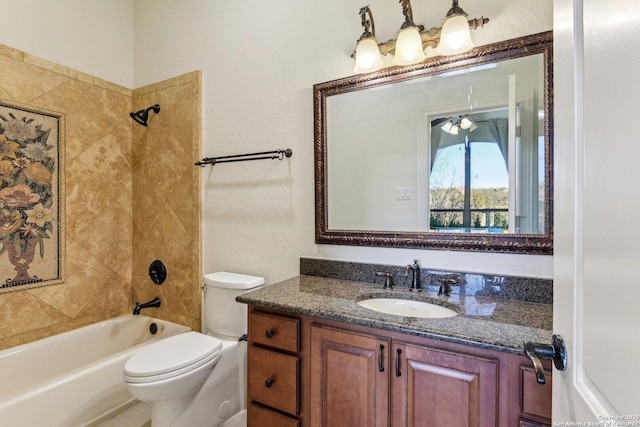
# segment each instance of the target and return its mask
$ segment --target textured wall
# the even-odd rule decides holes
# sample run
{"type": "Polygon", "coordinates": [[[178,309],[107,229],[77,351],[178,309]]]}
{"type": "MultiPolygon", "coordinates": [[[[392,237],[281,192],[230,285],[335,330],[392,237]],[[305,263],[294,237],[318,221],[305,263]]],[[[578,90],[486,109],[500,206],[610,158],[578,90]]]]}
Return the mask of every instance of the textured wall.
{"type": "MultiPolygon", "coordinates": [[[[66,284],[0,294],[0,348],[5,348],[99,321],[128,311],[131,306],[132,250],[132,179],[131,120],[128,116],[131,106],[131,90],[110,83],[4,46],[0,44],[0,98],[24,104],[64,113],[66,117],[66,284]]],[[[0,262],[6,262],[4,254],[0,262]]]]}
{"type": "Polygon", "coordinates": [[[135,90],[133,96],[133,110],[137,111],[159,103],[161,108],[158,114],[150,113],[148,128],[133,124],[133,248],[133,291],[134,301],[145,302],[159,296],[162,302],[161,308],[150,309],[144,313],[189,326],[196,331],[200,329],[201,237],[200,202],[200,168],[193,165],[200,158],[201,112],[201,76],[199,72],[193,72],[135,90]],[[166,265],[168,274],[166,282],[159,286],[153,283],[148,274],[149,264],[157,258],[166,265]]]}

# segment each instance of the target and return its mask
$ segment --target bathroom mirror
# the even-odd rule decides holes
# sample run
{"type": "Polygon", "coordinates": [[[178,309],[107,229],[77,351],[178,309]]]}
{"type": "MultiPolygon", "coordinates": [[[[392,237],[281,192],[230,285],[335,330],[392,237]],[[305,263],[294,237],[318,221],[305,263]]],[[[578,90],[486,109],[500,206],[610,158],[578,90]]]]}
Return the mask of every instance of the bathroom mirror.
{"type": "Polygon", "coordinates": [[[354,76],[314,85],[315,190],[316,196],[316,243],[348,245],[551,254],[553,250],[552,197],[553,120],[552,33],[548,32],[479,47],[456,57],[436,57],[414,66],[388,68],[374,73],[354,76]]]}

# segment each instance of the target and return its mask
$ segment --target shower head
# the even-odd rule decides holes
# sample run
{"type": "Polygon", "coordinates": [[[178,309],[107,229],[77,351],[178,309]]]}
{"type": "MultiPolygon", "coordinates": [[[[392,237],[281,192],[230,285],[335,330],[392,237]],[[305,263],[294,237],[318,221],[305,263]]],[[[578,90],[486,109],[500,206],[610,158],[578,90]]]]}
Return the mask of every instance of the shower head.
{"type": "Polygon", "coordinates": [[[158,114],[160,110],[160,106],[161,105],[157,104],[150,107],[145,110],[140,110],[136,112],[131,112],[130,115],[131,118],[138,123],[146,127],[148,119],[149,111],[152,110],[157,114],[158,114]]]}

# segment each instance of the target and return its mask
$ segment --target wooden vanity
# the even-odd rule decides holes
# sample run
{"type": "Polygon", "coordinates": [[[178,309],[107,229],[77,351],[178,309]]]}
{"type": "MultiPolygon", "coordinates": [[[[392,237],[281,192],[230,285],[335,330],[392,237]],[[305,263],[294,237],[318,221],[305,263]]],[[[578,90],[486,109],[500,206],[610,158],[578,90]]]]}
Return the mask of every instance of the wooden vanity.
{"type": "Polygon", "coordinates": [[[339,426],[475,426],[483,427],[510,426],[551,426],[551,364],[545,363],[545,385],[538,384],[530,360],[514,349],[449,341],[417,334],[410,329],[405,332],[374,327],[314,315],[301,303],[299,311],[270,307],[267,298],[249,308],[248,385],[248,427],[339,426]]]}

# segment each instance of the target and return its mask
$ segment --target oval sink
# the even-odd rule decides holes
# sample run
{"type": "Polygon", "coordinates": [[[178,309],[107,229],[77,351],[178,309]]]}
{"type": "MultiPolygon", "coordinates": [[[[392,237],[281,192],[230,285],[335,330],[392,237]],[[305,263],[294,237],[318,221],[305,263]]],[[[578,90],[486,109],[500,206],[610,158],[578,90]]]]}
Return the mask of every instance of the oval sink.
{"type": "Polygon", "coordinates": [[[357,304],[368,309],[384,313],[407,317],[430,318],[443,318],[457,316],[457,312],[448,308],[438,305],[421,301],[392,298],[372,298],[359,301],[357,304]]]}

